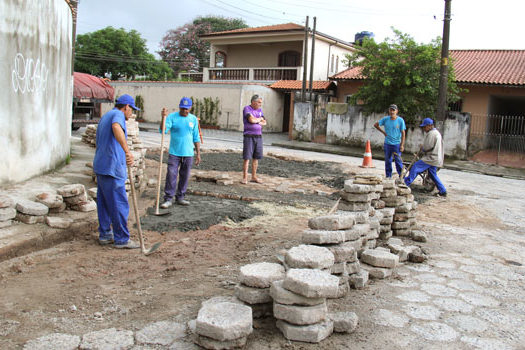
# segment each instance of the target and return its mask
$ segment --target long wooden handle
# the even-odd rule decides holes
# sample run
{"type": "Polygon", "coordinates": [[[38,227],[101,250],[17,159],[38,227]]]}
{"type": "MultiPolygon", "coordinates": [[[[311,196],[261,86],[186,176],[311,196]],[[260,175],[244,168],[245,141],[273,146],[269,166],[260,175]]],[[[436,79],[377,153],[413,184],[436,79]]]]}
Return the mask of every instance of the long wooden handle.
{"type": "Polygon", "coordinates": [[[130,184],[133,207],[138,231],[141,248],[143,253],[145,253],[145,248],[143,236],[142,232],[141,227],[139,212],[138,208],[136,195],[134,183],[134,179],[131,166],[128,165],[128,176],[130,184]]]}
{"type": "Polygon", "coordinates": [[[156,214],[160,213],[159,212],[160,195],[161,181],[162,172],[164,143],[165,125],[165,116],[162,116],[161,141],[161,149],[158,176],[157,188],[156,205],[156,214]]]}

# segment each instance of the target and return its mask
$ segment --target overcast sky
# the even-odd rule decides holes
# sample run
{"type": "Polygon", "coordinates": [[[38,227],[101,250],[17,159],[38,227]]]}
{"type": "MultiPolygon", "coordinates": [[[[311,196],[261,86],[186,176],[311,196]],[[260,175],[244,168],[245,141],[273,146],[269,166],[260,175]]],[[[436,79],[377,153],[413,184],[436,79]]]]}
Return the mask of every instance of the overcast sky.
{"type": "MultiPolygon", "coordinates": [[[[438,36],[442,36],[443,28],[444,0],[329,0],[179,0],[79,0],[77,33],[81,34],[98,30],[108,26],[137,30],[147,42],[148,47],[151,53],[158,51],[160,41],[169,29],[174,29],[191,21],[196,17],[210,15],[244,19],[247,24],[252,27],[292,22],[304,25],[305,16],[310,16],[310,26],[313,16],[317,16],[317,30],[340,39],[353,42],[355,34],[362,31],[372,31],[377,42],[393,36],[392,26],[412,36],[418,42],[427,43],[438,36]]],[[[451,0],[452,14],[450,44],[450,49],[525,49],[524,29],[525,1],[519,0],[451,0]]]]}

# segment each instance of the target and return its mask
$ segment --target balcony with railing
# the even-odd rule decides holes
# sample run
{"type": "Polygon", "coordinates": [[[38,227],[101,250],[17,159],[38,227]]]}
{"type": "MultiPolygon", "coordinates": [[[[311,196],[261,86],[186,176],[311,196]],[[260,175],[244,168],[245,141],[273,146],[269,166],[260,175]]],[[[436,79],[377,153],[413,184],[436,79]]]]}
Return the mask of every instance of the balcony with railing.
{"type": "Polygon", "coordinates": [[[202,81],[206,82],[215,81],[242,82],[262,82],[269,83],[281,80],[297,80],[301,73],[302,67],[259,67],[255,68],[204,68],[202,81]]]}

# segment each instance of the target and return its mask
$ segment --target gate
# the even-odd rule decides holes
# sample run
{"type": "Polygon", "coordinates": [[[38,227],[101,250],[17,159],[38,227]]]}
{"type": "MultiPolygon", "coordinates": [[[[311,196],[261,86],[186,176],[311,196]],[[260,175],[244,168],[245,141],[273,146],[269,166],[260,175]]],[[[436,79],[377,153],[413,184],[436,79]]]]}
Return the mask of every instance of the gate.
{"type": "Polygon", "coordinates": [[[470,140],[471,145],[474,150],[491,150],[496,152],[496,163],[498,164],[503,153],[508,154],[514,154],[522,158],[525,157],[525,116],[480,115],[472,115],[471,123],[470,140]]]}

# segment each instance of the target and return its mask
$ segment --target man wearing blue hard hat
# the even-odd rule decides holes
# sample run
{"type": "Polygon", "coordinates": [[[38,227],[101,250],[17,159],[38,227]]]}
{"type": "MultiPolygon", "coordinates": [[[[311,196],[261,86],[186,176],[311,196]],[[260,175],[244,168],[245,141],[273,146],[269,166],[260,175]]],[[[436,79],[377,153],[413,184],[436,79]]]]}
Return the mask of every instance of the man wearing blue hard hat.
{"type": "Polygon", "coordinates": [[[125,187],[125,182],[127,178],[127,165],[133,165],[133,156],[128,147],[126,122],[131,116],[134,110],[141,110],[135,106],[134,100],[130,95],[124,94],[116,100],[115,108],[103,115],[98,125],[96,135],[96,149],[93,164],[93,168],[97,178],[97,210],[99,225],[99,244],[104,245],[113,243],[115,248],[125,248],[129,249],[140,248],[139,244],[131,240],[127,224],[129,212],[129,205],[125,187]]]}
{"type": "Polygon", "coordinates": [[[186,206],[191,203],[185,199],[187,188],[192,166],[194,162],[196,166],[201,162],[200,149],[200,145],[199,126],[197,117],[189,112],[192,106],[192,101],[189,97],[184,97],[180,100],[179,107],[179,112],[172,113],[167,116],[167,109],[163,107],[160,129],[162,131],[162,121],[165,121],[165,133],[171,133],[167,172],[164,193],[164,202],[160,207],[165,209],[171,207],[174,199],[177,204],[186,206]]]}
{"type": "Polygon", "coordinates": [[[404,182],[408,187],[413,182],[418,175],[428,169],[429,175],[436,185],[438,191],[437,195],[441,197],[446,197],[447,192],[445,187],[437,175],[437,168],[443,166],[444,154],[444,150],[442,137],[438,130],[434,126],[434,121],[430,118],[425,118],[420,125],[425,134],[423,145],[420,146],[420,151],[424,154],[419,160],[414,163],[408,176],[404,178],[404,182]]]}

